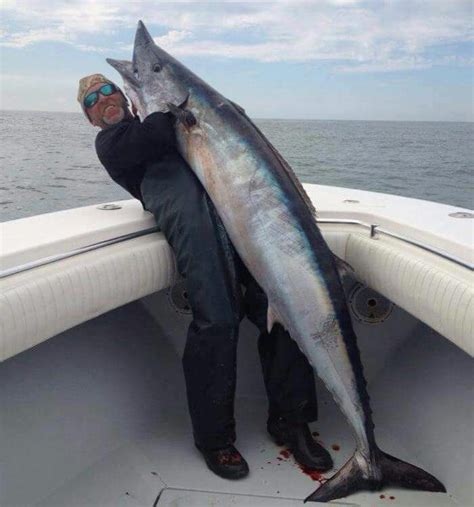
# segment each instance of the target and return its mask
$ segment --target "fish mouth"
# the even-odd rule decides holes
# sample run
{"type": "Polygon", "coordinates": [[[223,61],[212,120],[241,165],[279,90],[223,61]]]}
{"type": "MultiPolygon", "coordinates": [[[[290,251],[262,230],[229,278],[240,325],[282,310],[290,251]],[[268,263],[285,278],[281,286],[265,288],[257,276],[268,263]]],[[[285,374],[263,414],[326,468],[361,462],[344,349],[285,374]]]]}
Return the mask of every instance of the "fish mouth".
{"type": "Polygon", "coordinates": [[[143,22],[144,21],[139,20],[135,35],[134,42],[132,61],[133,73],[139,67],[142,60],[146,59],[147,51],[146,49],[151,46],[152,48],[155,44],[151,35],[148,31],[143,22]]]}
{"type": "Polygon", "coordinates": [[[107,58],[106,61],[123,77],[125,93],[132,99],[138,109],[139,117],[145,116],[145,112],[149,109],[159,110],[164,113],[170,111],[166,103],[171,103],[178,107],[185,103],[190,92],[185,83],[181,82],[176,76],[175,71],[179,64],[169,55],[165,51],[158,47],[142,21],[140,20],[136,29],[132,61],[118,60],[107,58]],[[146,105],[147,101],[153,104],[146,105]]]}
{"type": "Polygon", "coordinates": [[[122,77],[126,81],[127,81],[137,88],[141,85],[135,77],[133,73],[134,64],[132,62],[124,60],[117,60],[109,58],[106,58],[107,63],[109,63],[122,77]]]}
{"type": "MultiPolygon", "coordinates": [[[[134,54],[136,48],[141,46],[145,46],[150,44],[154,44],[154,41],[144,24],[143,21],[139,20],[135,36],[134,43],[134,54]]],[[[134,56],[135,57],[135,53],[134,56]]]]}

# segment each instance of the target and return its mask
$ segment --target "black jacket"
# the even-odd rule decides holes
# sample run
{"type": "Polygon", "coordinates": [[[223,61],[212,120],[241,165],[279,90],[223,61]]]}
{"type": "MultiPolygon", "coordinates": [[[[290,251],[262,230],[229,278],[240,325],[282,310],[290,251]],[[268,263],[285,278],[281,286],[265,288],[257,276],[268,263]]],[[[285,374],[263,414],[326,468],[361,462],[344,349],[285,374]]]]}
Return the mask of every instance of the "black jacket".
{"type": "MultiPolygon", "coordinates": [[[[140,187],[141,182],[146,171],[151,165],[163,163],[163,156],[175,154],[178,163],[182,165],[182,160],[177,151],[175,133],[169,113],[156,112],[151,114],[142,122],[137,118],[128,118],[99,132],[95,141],[95,147],[99,159],[113,180],[124,188],[133,196],[141,201],[144,209],[146,209],[140,187]]],[[[173,157],[167,156],[166,164],[172,163],[173,157]]]]}

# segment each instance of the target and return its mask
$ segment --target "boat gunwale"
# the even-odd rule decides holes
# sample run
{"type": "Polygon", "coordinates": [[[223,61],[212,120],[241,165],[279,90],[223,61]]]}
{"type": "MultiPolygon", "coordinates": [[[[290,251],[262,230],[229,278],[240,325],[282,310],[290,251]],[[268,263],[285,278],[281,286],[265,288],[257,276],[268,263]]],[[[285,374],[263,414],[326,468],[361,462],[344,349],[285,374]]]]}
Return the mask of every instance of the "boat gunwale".
{"type": "MultiPolygon", "coordinates": [[[[317,223],[322,225],[326,224],[337,225],[354,225],[362,227],[369,230],[370,237],[376,239],[378,235],[382,234],[396,239],[417,247],[434,254],[440,257],[455,263],[472,271],[474,270],[474,264],[465,261],[456,256],[445,251],[409,237],[389,230],[384,227],[355,219],[326,217],[324,218],[316,218],[317,223]]],[[[107,239],[65,252],[45,257],[10,268],[0,271],[0,279],[20,273],[77,255],[89,251],[98,249],[103,247],[160,231],[158,226],[153,227],[107,239]]]]}

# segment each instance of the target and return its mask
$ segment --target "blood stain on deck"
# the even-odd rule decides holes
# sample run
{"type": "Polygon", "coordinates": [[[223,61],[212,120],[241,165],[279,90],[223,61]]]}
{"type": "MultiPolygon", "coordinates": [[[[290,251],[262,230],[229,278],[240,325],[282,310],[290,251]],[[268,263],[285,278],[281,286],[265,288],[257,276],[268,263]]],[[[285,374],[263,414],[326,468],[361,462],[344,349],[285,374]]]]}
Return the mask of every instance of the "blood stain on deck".
{"type": "MultiPolygon", "coordinates": [[[[322,473],[322,472],[315,470],[309,468],[304,465],[300,464],[295,461],[295,463],[302,472],[314,481],[320,482],[321,484],[327,480],[322,473]]],[[[281,461],[288,460],[291,456],[291,452],[289,448],[281,450],[277,459],[281,461]]]]}
{"type": "Polygon", "coordinates": [[[327,480],[320,471],[310,469],[304,465],[298,463],[298,466],[303,473],[309,477],[314,481],[317,481],[321,483],[321,484],[327,480]]]}

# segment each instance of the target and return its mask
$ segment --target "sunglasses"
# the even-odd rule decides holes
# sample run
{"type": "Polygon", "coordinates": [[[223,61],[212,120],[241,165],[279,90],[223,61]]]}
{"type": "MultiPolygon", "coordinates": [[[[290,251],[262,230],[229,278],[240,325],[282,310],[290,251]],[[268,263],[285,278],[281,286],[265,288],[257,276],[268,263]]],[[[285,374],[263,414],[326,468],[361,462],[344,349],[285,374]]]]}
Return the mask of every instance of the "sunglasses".
{"type": "Polygon", "coordinates": [[[96,91],[92,92],[85,97],[83,103],[86,109],[93,107],[97,102],[99,98],[99,94],[105,96],[109,96],[116,92],[120,91],[115,85],[108,83],[102,86],[96,91]]]}

